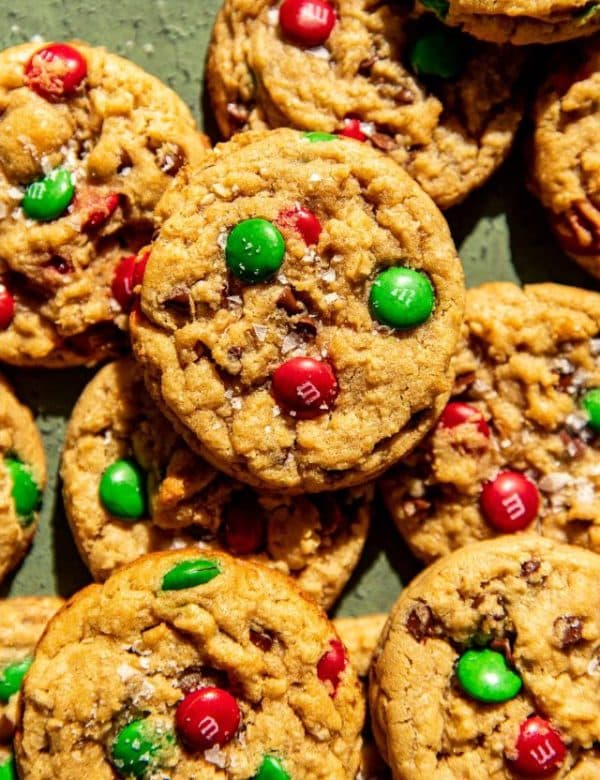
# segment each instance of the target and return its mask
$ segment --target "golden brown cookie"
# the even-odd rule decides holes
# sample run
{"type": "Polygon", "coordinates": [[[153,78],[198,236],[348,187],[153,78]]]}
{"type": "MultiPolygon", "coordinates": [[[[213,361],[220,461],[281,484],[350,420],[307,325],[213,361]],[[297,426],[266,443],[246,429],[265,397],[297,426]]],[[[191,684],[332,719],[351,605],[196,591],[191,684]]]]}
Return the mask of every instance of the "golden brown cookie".
{"type": "Polygon", "coordinates": [[[189,110],[170,89],[132,63],[104,50],[76,42],[68,44],[29,43],[0,52],[0,360],[20,365],[60,366],[93,363],[126,348],[126,315],[133,278],[120,264],[144,246],[153,231],[152,212],[169,181],[186,161],[196,163],[202,159],[207,142],[197,130],[189,110]]]}
{"type": "Polygon", "coordinates": [[[303,130],[340,132],[384,150],[413,176],[442,209],[457,203],[492,174],[508,153],[523,112],[519,79],[523,58],[519,53],[480,43],[434,21],[430,16],[419,19],[400,3],[374,3],[370,0],[285,0],[279,8],[267,0],[226,0],[214,26],[207,67],[208,85],[217,122],[226,138],[241,129],[290,126],[303,130]]]}
{"type": "Polygon", "coordinates": [[[330,490],[364,482],[392,464],[420,440],[443,408],[451,382],[449,367],[461,321],[463,302],[463,273],[445,222],[437,208],[400,167],[380,152],[347,139],[282,129],[269,132],[244,133],[208,154],[205,165],[185,170],[161,202],[158,213],[163,225],[153,246],[144,278],[140,311],[130,319],[134,346],[154,398],[191,447],[228,474],[256,487],[291,492],[330,490]]]}
{"type": "Polygon", "coordinates": [[[564,250],[591,274],[600,277],[600,37],[596,36],[584,45],[574,45],[562,52],[560,59],[554,62],[554,70],[541,89],[536,104],[532,167],[530,185],[545,207],[555,234],[564,250]]]}
{"type": "Polygon", "coordinates": [[[42,494],[46,481],[46,463],[42,440],[30,410],[19,402],[6,381],[0,377],[0,582],[8,572],[15,568],[25,555],[34,537],[42,494]]]}
{"type": "Polygon", "coordinates": [[[454,362],[457,376],[454,394],[432,434],[399,466],[389,472],[381,481],[381,493],[394,521],[416,556],[428,562],[466,544],[500,534],[527,530],[600,552],[600,390],[600,295],[591,291],[551,284],[529,285],[522,289],[510,283],[490,283],[468,291],[463,338],[454,362]]]}
{"type": "Polygon", "coordinates": [[[169,776],[173,780],[244,780],[257,776],[309,780],[350,780],[357,771],[364,709],[359,683],[334,628],[319,607],[302,595],[291,579],[264,566],[211,551],[199,560],[197,549],[148,555],[116,572],[102,585],[92,585],[73,598],[49,627],[38,648],[23,689],[22,729],[15,744],[20,773],[39,780],[94,778],[169,776]]]}
{"type": "Polygon", "coordinates": [[[459,27],[466,32],[480,39],[497,43],[526,44],[538,43],[549,44],[590,35],[600,28],[600,5],[594,0],[501,0],[420,0],[422,6],[436,13],[446,24],[459,27]]]}
{"type": "Polygon", "coordinates": [[[294,577],[300,587],[326,609],[330,607],[344,587],[359,559],[369,529],[373,489],[371,485],[318,496],[294,497],[257,493],[215,470],[190,450],[176,434],[145,391],[141,370],[132,360],[124,360],[104,366],[85,389],[74,410],[68,427],[61,469],[65,507],[79,549],[96,580],[106,579],[115,569],[151,551],[189,546],[207,551],[223,549],[236,555],[249,556],[294,577]]]}
{"type": "Polygon", "coordinates": [[[561,545],[533,534],[520,537],[507,536],[466,547],[436,562],[408,585],[393,609],[371,668],[369,699],[375,736],[396,780],[420,780],[427,778],[474,780],[541,776],[587,780],[600,776],[600,757],[595,747],[600,727],[600,598],[597,585],[600,574],[600,555],[576,547],[561,545]]]}

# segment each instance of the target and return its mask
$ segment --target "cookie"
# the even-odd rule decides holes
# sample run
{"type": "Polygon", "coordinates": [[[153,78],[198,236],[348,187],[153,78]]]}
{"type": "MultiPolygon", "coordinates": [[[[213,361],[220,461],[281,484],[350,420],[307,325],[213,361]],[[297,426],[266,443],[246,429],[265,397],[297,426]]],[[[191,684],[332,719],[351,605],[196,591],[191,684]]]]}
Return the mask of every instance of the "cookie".
{"type": "Polygon", "coordinates": [[[0,581],[17,566],[25,555],[34,537],[42,494],[46,481],[46,463],[42,440],[30,410],[17,400],[7,382],[0,377],[0,581]]]}
{"type": "Polygon", "coordinates": [[[171,780],[264,778],[321,780],[353,778],[358,766],[364,707],[359,683],[334,628],[319,607],[304,597],[290,578],[261,565],[212,551],[201,559],[194,550],[150,554],[116,572],[102,585],[91,585],[73,598],[49,627],[36,652],[23,689],[22,728],[15,742],[20,773],[31,778],[73,780],[84,775],[95,778],[168,776],[171,780]]]}
{"type": "Polygon", "coordinates": [[[508,153],[523,112],[520,83],[523,55],[480,43],[436,22],[432,17],[416,18],[404,4],[353,0],[284,0],[279,9],[268,1],[226,0],[214,26],[207,67],[207,82],[219,130],[227,137],[241,129],[289,126],[308,131],[338,132],[379,148],[404,167],[443,209],[459,202],[491,175],[508,153]]]}
{"type": "Polygon", "coordinates": [[[465,544],[501,534],[527,530],[600,552],[600,325],[600,295],[591,291],[551,284],[528,285],[522,289],[510,283],[490,283],[468,291],[463,339],[454,362],[457,376],[454,394],[432,434],[397,468],[388,473],[381,482],[382,497],[402,534],[417,557],[430,561],[465,544]]]}
{"type": "Polygon", "coordinates": [[[0,360],[15,364],[55,367],[93,363],[126,349],[127,291],[133,286],[132,259],[153,233],[152,211],[168,183],[186,161],[199,162],[208,143],[197,130],[189,110],[170,89],[132,63],[104,50],[76,42],[67,44],[29,43],[0,52],[0,360]]]}
{"type": "Polygon", "coordinates": [[[600,5],[594,0],[519,0],[499,3],[494,0],[420,0],[423,7],[432,11],[446,24],[460,27],[464,31],[478,38],[495,43],[528,44],[538,43],[549,44],[590,35],[600,29],[600,5]]]}
{"type": "Polygon", "coordinates": [[[561,52],[561,58],[555,64],[556,68],[540,90],[535,109],[535,126],[530,186],[545,207],[553,230],[563,249],[592,275],[600,276],[600,38],[596,36],[584,46],[580,44],[561,52]]]}
{"type": "Polygon", "coordinates": [[[2,774],[2,763],[8,763],[10,742],[13,736],[16,722],[18,694],[23,677],[30,665],[33,651],[49,620],[60,608],[63,603],[62,599],[53,596],[41,597],[0,598],[0,779],[5,780],[2,774]]]}
{"type": "Polygon", "coordinates": [[[600,775],[600,758],[595,747],[600,725],[599,689],[600,615],[597,581],[600,576],[600,556],[587,550],[562,544],[530,534],[518,538],[509,536],[470,545],[438,561],[409,584],[394,607],[371,668],[369,699],[373,726],[378,745],[397,780],[432,778],[471,780],[523,777],[594,778],[600,775]]]}
{"type": "Polygon", "coordinates": [[[451,385],[449,366],[458,336],[463,306],[463,273],[445,222],[437,208],[400,167],[379,151],[340,137],[281,130],[242,134],[208,154],[205,165],[184,171],[160,203],[158,214],[163,224],[153,246],[144,277],[140,310],[133,313],[131,327],[134,349],[153,397],[193,449],[226,473],[258,488],[291,492],[330,490],[364,482],[396,461],[421,439],[442,409],[451,385]]]}
{"type": "Polygon", "coordinates": [[[206,550],[223,549],[237,555],[247,555],[293,576],[299,586],[325,608],[332,606],[358,562],[369,529],[373,488],[366,486],[335,493],[295,498],[258,493],[218,472],[191,451],[175,433],[146,392],[140,368],[132,360],[124,360],[105,366],[87,386],[74,410],[67,431],[62,464],[63,494],[67,515],[80,552],[96,579],[103,580],[119,567],[151,551],[188,546],[206,550]]]}

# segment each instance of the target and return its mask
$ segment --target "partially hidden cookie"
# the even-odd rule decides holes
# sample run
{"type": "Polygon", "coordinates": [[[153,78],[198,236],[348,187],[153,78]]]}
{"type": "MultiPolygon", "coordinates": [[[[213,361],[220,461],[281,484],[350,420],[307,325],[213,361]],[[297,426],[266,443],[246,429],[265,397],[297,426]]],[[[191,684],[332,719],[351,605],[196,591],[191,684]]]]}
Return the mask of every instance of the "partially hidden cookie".
{"type": "Polygon", "coordinates": [[[222,549],[236,555],[249,556],[293,576],[299,586],[325,608],[330,607],[348,580],[360,556],[370,523],[373,488],[369,485],[321,495],[297,497],[258,493],[217,471],[192,452],[176,434],[146,392],[140,368],[131,360],[124,360],[104,366],[85,389],[74,410],[68,427],[62,463],[63,494],[67,513],[79,550],[95,578],[102,580],[120,566],[154,550],[193,546],[203,550],[222,549]]]}
{"type": "Polygon", "coordinates": [[[508,154],[523,112],[520,76],[523,60],[521,53],[482,44],[429,18],[418,18],[403,4],[383,2],[375,5],[367,0],[285,0],[281,5],[267,1],[226,0],[214,26],[207,67],[208,87],[219,128],[227,138],[240,129],[289,126],[303,130],[337,132],[381,149],[405,168],[443,209],[460,201],[490,176],[508,154]]]}
{"type": "Polygon", "coordinates": [[[548,776],[584,780],[600,777],[600,759],[596,747],[600,724],[600,600],[597,584],[600,573],[600,555],[529,534],[519,538],[507,536],[465,547],[433,564],[406,587],[393,609],[371,668],[369,697],[373,728],[378,746],[391,767],[394,780],[421,780],[427,778],[474,780],[548,776]]]}
{"type": "Polygon", "coordinates": [[[526,44],[540,43],[549,44],[590,35],[600,29],[600,5],[594,0],[511,0],[505,3],[494,0],[420,0],[422,6],[432,11],[446,24],[459,27],[464,31],[480,39],[497,43],[526,44]]]}
{"type": "Polygon", "coordinates": [[[563,249],[591,274],[600,277],[600,37],[596,36],[585,45],[578,44],[566,49],[554,63],[554,70],[540,90],[535,107],[535,127],[530,185],[546,209],[552,228],[563,249]]]}
{"type": "Polygon", "coordinates": [[[132,341],[153,398],[192,447],[221,470],[258,488],[292,492],[329,490],[364,482],[395,462],[420,440],[440,412],[451,386],[450,361],[458,337],[463,307],[463,273],[445,221],[433,203],[397,164],[380,152],[342,137],[282,130],[241,134],[207,155],[206,164],[185,170],[160,203],[158,217],[163,224],[153,245],[142,288],[141,307],[131,318],[132,341]]]}
{"type": "Polygon", "coordinates": [[[382,496],[402,535],[418,557],[428,562],[465,544],[501,534],[527,530],[600,552],[600,293],[550,283],[520,287],[507,283],[492,283],[468,290],[463,340],[455,358],[456,380],[454,394],[431,435],[403,463],[385,476],[381,483],[382,496]]]}
{"type": "Polygon", "coordinates": [[[39,780],[75,780],[84,774],[97,780],[124,777],[218,780],[264,779],[351,780],[358,768],[364,705],[358,680],[334,628],[319,607],[304,597],[291,579],[264,566],[211,551],[203,557],[195,550],[151,554],[121,569],[102,585],[93,585],[76,595],[50,625],[38,648],[23,688],[22,723],[15,742],[20,773],[39,780]]]}
{"type": "Polygon", "coordinates": [[[52,596],[35,596],[0,599],[0,778],[5,779],[2,773],[2,763],[8,763],[8,756],[16,722],[18,695],[23,678],[31,663],[34,649],[50,618],[59,610],[63,603],[62,599],[52,596]],[[6,754],[1,753],[5,748],[6,754]]]}
{"type": "Polygon", "coordinates": [[[7,382],[0,377],[0,582],[7,573],[16,567],[25,555],[34,537],[43,490],[46,482],[46,463],[42,440],[30,410],[18,401],[7,382]]]}
{"type": "Polygon", "coordinates": [[[134,283],[134,258],[153,233],[152,212],[169,181],[186,161],[199,162],[208,143],[197,130],[189,109],[170,89],[132,63],[105,50],[74,42],[20,45],[0,54],[0,360],[19,365],[60,366],[92,363],[126,349],[126,316],[134,283]]]}

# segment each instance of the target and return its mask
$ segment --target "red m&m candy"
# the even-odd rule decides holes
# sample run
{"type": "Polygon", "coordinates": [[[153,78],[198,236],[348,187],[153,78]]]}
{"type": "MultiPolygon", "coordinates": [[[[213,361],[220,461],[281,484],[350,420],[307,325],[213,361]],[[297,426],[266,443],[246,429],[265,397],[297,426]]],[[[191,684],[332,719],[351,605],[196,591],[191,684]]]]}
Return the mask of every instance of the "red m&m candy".
{"type": "Polygon", "coordinates": [[[286,38],[296,44],[305,47],[313,47],[321,45],[327,40],[333,28],[336,18],[333,6],[326,0],[284,0],[280,8],[279,19],[281,30],[286,38]]]}
{"type": "Polygon", "coordinates": [[[225,690],[214,687],[207,687],[190,693],[179,703],[176,713],[176,724],[179,735],[189,748],[193,750],[206,750],[215,745],[223,746],[233,738],[240,724],[240,711],[235,698],[225,690]]]}
{"type": "Polygon", "coordinates": [[[253,494],[248,491],[243,491],[234,497],[225,510],[225,520],[223,528],[224,541],[228,549],[235,555],[242,555],[254,553],[263,547],[265,540],[265,520],[263,510],[253,494]]]}
{"type": "Polygon", "coordinates": [[[540,496],[538,490],[532,481],[519,472],[509,471],[503,471],[495,479],[484,486],[481,496],[481,508],[487,520],[492,527],[500,532],[507,533],[518,531],[527,527],[535,518],[539,512],[540,496]]]}
{"type": "Polygon", "coordinates": [[[480,411],[474,407],[468,404],[460,402],[449,402],[443,411],[439,421],[439,427],[451,429],[466,423],[474,424],[482,435],[489,439],[490,433],[488,425],[480,411]]]}
{"type": "Polygon", "coordinates": [[[338,133],[339,135],[357,140],[362,142],[367,139],[367,135],[361,130],[361,123],[359,119],[354,118],[350,119],[346,119],[344,126],[338,133]]]}
{"type": "Polygon", "coordinates": [[[0,284],[0,330],[6,330],[10,325],[13,319],[15,307],[14,298],[4,285],[0,284]]]}
{"type": "Polygon", "coordinates": [[[25,67],[26,84],[39,95],[49,100],[56,100],[70,95],[75,92],[87,74],[87,64],[81,53],[69,44],[54,43],[46,46],[34,53],[25,67]]]}
{"type": "Polygon", "coordinates": [[[138,256],[132,255],[124,258],[117,267],[114,274],[111,288],[113,295],[123,310],[127,311],[131,308],[135,296],[134,291],[137,286],[141,285],[150,253],[145,252],[138,256]]]}
{"type": "Polygon", "coordinates": [[[329,682],[333,689],[334,696],[340,681],[340,675],[346,667],[348,661],[346,651],[344,646],[340,640],[335,639],[330,641],[330,648],[320,659],[317,666],[317,674],[319,679],[324,682],[329,682]]]}
{"type": "Polygon", "coordinates": [[[306,208],[302,207],[298,207],[280,213],[277,220],[281,226],[288,226],[296,230],[309,246],[317,243],[322,230],[321,223],[313,212],[306,208]]]}
{"type": "Polygon", "coordinates": [[[82,229],[96,228],[108,221],[116,209],[119,204],[119,195],[115,193],[110,193],[101,195],[89,191],[82,196],[79,195],[75,198],[74,205],[75,210],[81,209],[84,213],[82,220],[82,229]]]}
{"type": "Polygon", "coordinates": [[[304,419],[315,417],[331,409],[337,396],[338,386],[333,369],[329,363],[309,357],[298,357],[285,362],[276,369],[272,378],[273,393],[277,402],[289,412],[294,412],[299,418],[304,419]]]}
{"type": "Polygon", "coordinates": [[[517,771],[531,777],[543,777],[557,770],[563,762],[567,751],[560,734],[548,721],[538,716],[533,716],[521,723],[515,749],[515,758],[511,758],[510,763],[517,771]]]}

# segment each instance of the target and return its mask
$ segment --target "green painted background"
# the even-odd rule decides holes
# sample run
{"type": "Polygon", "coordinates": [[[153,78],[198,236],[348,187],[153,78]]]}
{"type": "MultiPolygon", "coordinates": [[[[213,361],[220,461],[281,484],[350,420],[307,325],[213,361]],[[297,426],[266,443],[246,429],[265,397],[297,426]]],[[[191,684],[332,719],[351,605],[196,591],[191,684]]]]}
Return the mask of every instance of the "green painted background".
{"type": "MultiPolygon", "coordinates": [[[[187,101],[209,133],[213,128],[208,108],[203,115],[202,76],[208,36],[220,0],[19,0],[0,0],[3,23],[0,32],[2,48],[37,36],[56,40],[77,38],[105,46],[127,56],[168,83],[187,101]]],[[[463,261],[469,286],[494,279],[530,282],[551,280],[594,287],[592,280],[574,267],[554,246],[537,203],[525,191],[523,181],[524,166],[519,141],[512,158],[486,187],[448,215],[463,261]]],[[[57,466],[65,424],[69,411],[92,372],[80,370],[53,372],[8,369],[7,373],[21,397],[36,411],[48,452],[50,480],[38,533],[32,550],[22,567],[0,593],[23,594],[59,592],[68,596],[89,579],[72,542],[57,489],[57,466]]],[[[348,615],[389,608],[403,585],[417,569],[383,512],[379,511],[364,557],[337,610],[348,615]]]]}

